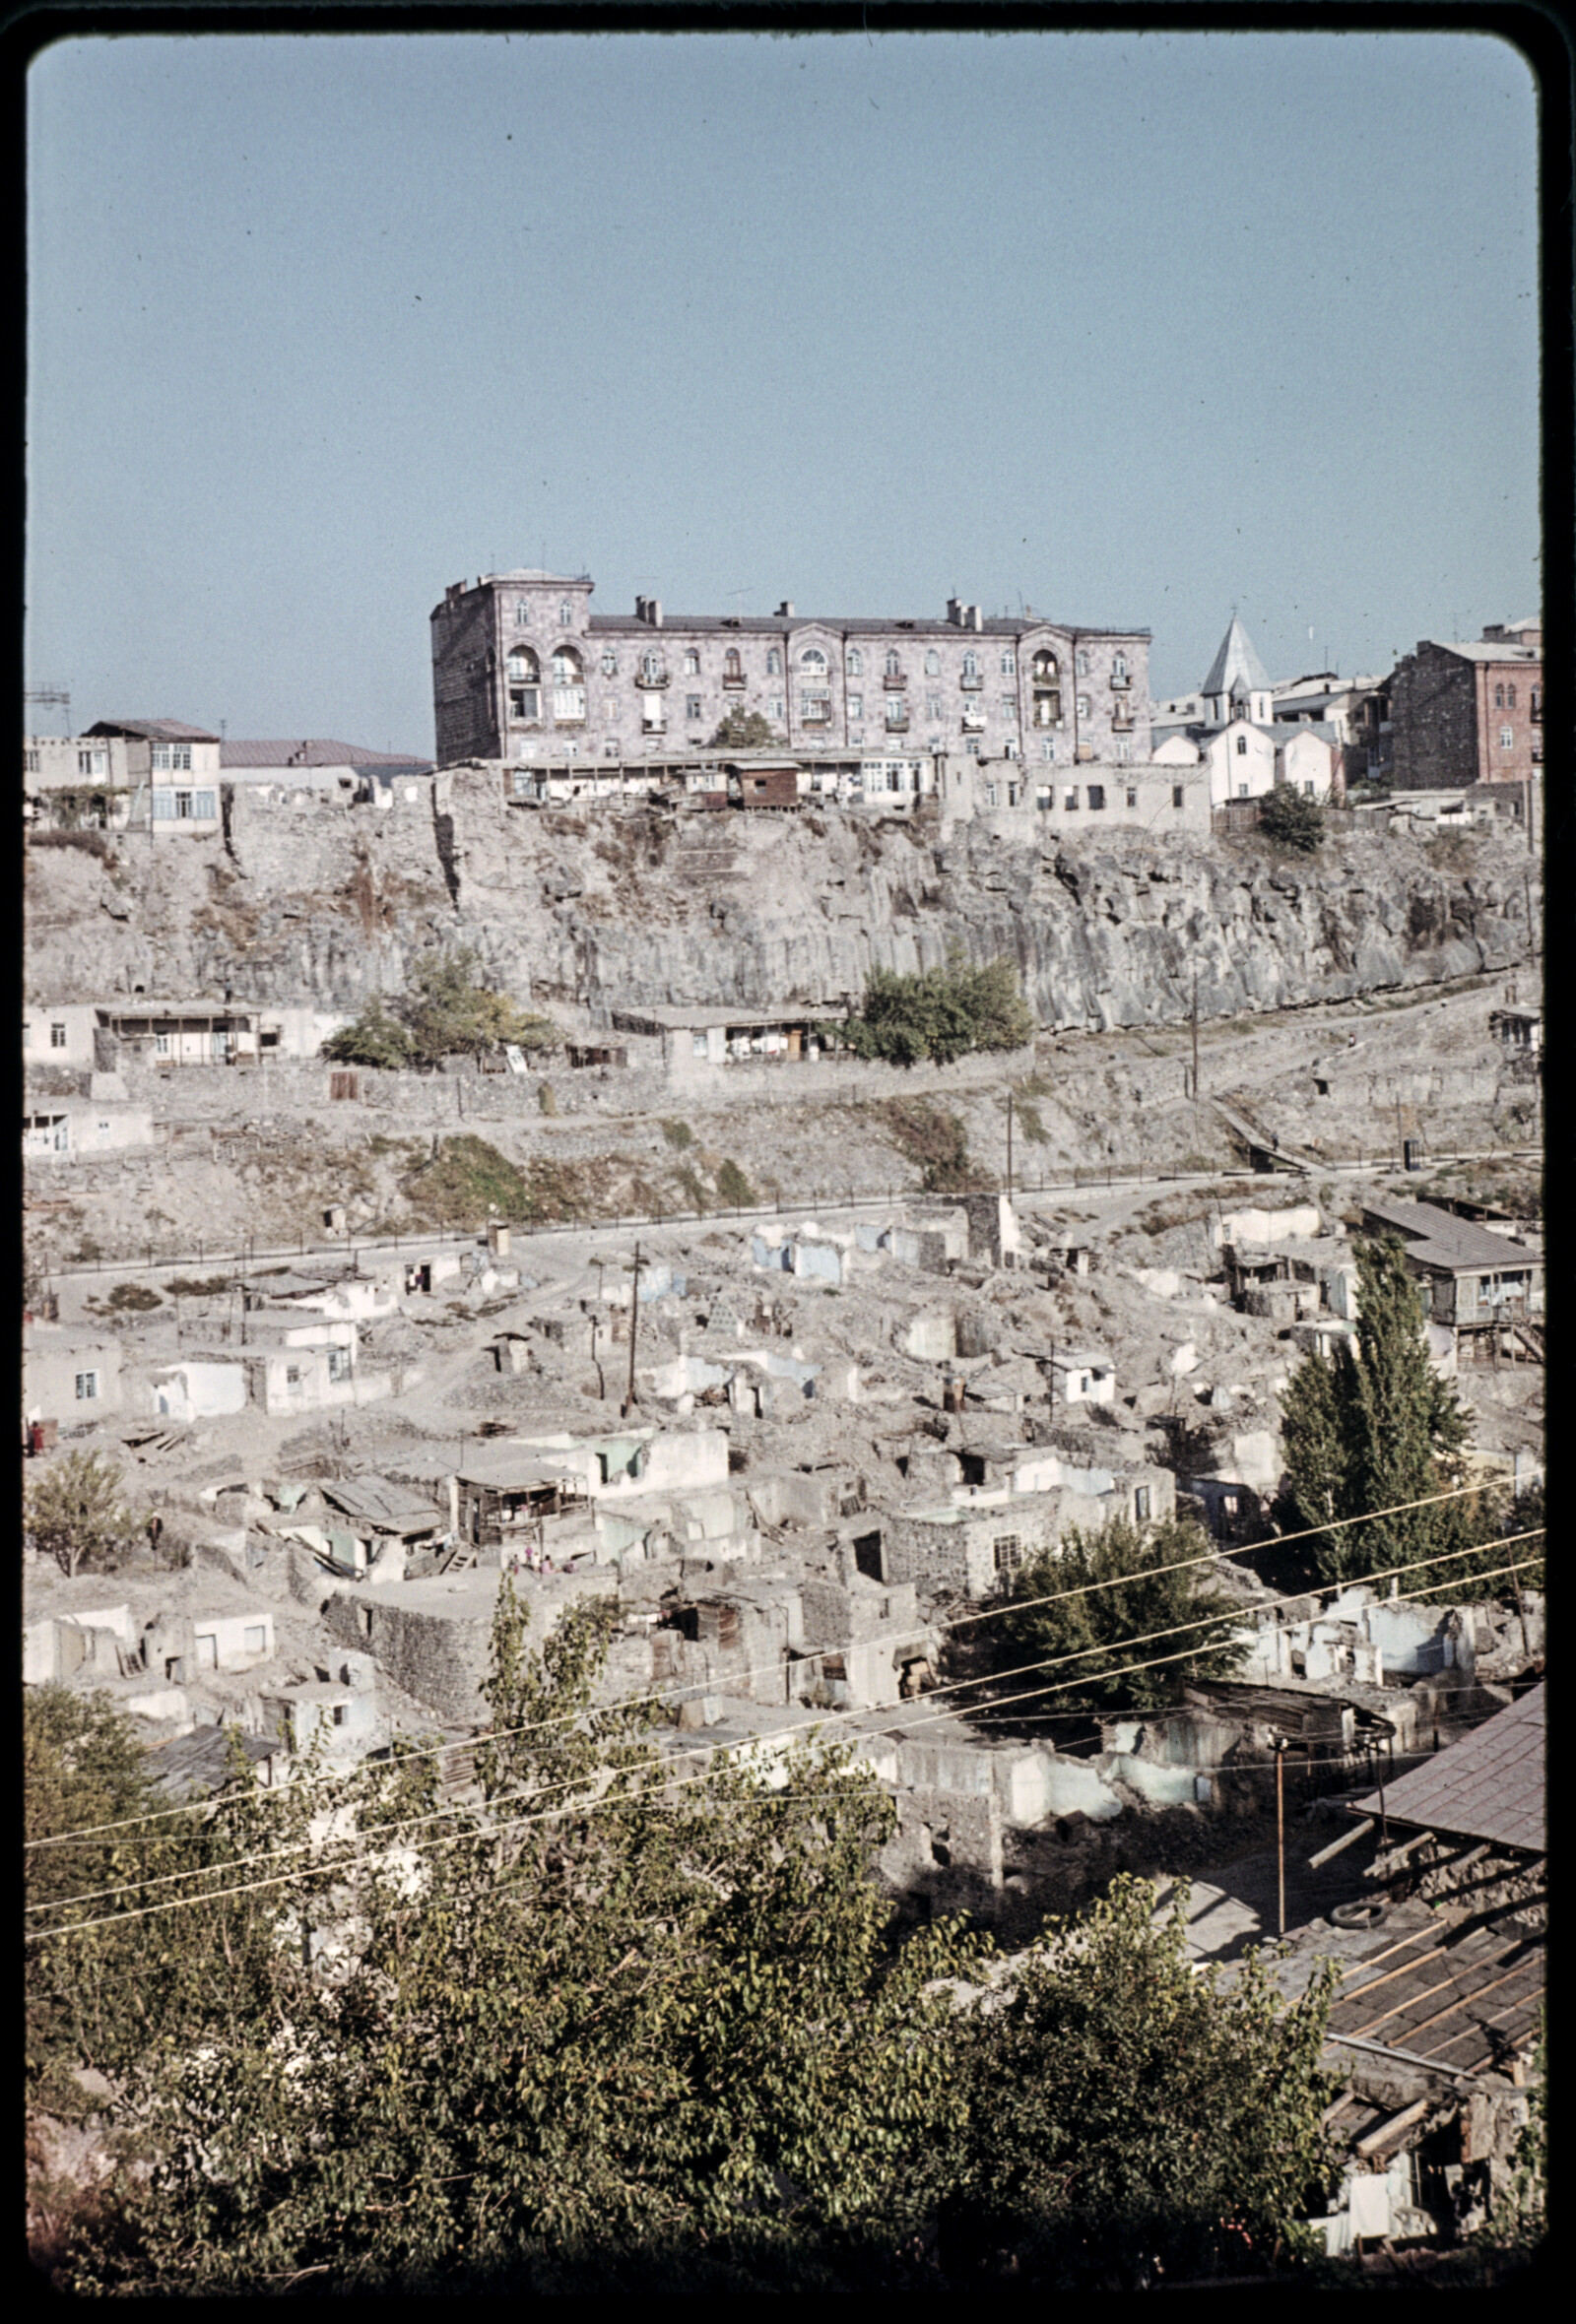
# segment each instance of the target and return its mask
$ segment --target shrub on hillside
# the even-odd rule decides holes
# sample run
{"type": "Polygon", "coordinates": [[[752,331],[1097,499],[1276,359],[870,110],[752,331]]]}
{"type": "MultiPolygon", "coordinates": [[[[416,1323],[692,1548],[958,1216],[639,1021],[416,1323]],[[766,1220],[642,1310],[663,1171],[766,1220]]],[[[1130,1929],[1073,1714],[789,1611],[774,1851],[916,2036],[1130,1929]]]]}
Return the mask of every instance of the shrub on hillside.
{"type": "Polygon", "coordinates": [[[944,1065],[972,1052],[994,1052],[1023,1047],[1033,1037],[1034,1021],[1024,1002],[1017,969],[1006,957],[976,967],[954,946],[945,966],[909,975],[873,968],[868,979],[862,1011],[842,1028],[844,1042],[855,1054],[909,1066],[924,1059],[944,1065]]]}
{"type": "Polygon", "coordinates": [[[1264,796],[1260,811],[1260,827],[1269,837],[1294,852],[1314,855],[1322,847],[1326,829],[1323,811],[1317,800],[1300,793],[1289,785],[1281,785],[1264,796]]]}

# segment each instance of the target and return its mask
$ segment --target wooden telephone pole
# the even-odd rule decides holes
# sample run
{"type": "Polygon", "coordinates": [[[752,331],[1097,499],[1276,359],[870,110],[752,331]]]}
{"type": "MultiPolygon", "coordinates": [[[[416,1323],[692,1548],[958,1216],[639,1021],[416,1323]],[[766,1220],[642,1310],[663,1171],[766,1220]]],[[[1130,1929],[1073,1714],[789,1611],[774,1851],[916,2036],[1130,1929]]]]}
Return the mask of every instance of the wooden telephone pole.
{"type": "Polygon", "coordinates": [[[1014,1103],[1013,1094],[1009,1093],[1007,1108],[1007,1195],[1011,1198],[1013,1188],[1013,1132],[1014,1103]]]}
{"type": "Polygon", "coordinates": [[[622,1416],[626,1416],[637,1404],[635,1382],[635,1360],[638,1309],[638,1281],[641,1264],[639,1243],[635,1243],[631,1282],[631,1302],[629,1335],[629,1358],[627,1390],[622,1416]]]}
{"type": "Polygon", "coordinates": [[[1192,987],[1191,1021],[1192,1051],[1192,1092],[1193,1100],[1196,1106],[1200,1099],[1199,1071],[1198,977],[1195,971],[1192,987]]]}

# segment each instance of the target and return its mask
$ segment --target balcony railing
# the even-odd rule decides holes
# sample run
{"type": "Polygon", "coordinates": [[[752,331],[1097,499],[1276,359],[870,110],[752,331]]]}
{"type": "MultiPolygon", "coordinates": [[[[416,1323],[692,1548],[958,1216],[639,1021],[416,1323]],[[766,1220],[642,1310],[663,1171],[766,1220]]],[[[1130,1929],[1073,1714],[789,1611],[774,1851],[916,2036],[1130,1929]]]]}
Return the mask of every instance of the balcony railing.
{"type": "Polygon", "coordinates": [[[889,688],[904,688],[907,682],[906,675],[900,671],[887,670],[883,676],[883,684],[889,688]]]}
{"type": "Polygon", "coordinates": [[[959,680],[959,686],[966,691],[978,691],[983,690],[986,681],[982,676],[964,674],[959,680]]]}
{"type": "Polygon", "coordinates": [[[1130,704],[1118,703],[1112,711],[1111,725],[1114,732],[1131,733],[1135,723],[1130,704]]]}
{"type": "Polygon", "coordinates": [[[634,681],[638,688],[666,688],[671,682],[671,673],[665,670],[653,672],[642,669],[636,675],[634,681]]]}
{"type": "Polygon", "coordinates": [[[1129,674],[1112,672],[1109,682],[1113,690],[1124,690],[1129,688],[1131,684],[1131,678],[1129,674]]]}
{"type": "Polygon", "coordinates": [[[885,722],[885,731],[889,734],[896,733],[905,733],[909,731],[910,720],[907,714],[895,715],[888,713],[885,722]]]}
{"type": "Polygon", "coordinates": [[[721,681],[724,688],[742,688],[748,684],[747,675],[741,671],[724,671],[721,681]]]}

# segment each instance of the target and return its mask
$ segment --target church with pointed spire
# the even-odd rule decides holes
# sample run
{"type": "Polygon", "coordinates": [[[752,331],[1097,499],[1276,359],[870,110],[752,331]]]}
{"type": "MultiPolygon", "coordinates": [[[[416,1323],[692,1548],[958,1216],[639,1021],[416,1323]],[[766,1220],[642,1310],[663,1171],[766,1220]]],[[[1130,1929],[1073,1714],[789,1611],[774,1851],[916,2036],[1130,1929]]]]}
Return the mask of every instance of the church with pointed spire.
{"type": "Polygon", "coordinates": [[[1234,609],[1229,624],[1202,684],[1194,694],[1152,704],[1151,754],[1155,763],[1209,766],[1212,808],[1259,797],[1287,782],[1307,796],[1328,801],[1342,790],[1340,739],[1334,727],[1318,721],[1281,722],[1276,718],[1276,688],[1234,609]]]}

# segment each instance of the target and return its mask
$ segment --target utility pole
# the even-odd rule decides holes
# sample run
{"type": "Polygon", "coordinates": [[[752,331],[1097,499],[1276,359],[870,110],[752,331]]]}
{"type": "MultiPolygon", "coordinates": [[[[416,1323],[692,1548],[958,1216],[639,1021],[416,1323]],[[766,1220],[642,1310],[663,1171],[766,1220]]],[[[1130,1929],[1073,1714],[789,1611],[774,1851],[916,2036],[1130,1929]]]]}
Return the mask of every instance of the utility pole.
{"type": "Polygon", "coordinates": [[[629,1339],[629,1358],[627,1391],[622,1415],[625,1417],[637,1402],[635,1384],[635,1357],[638,1311],[638,1281],[641,1263],[638,1240],[635,1245],[631,1282],[631,1298],[629,1339]]]}
{"type": "Polygon", "coordinates": [[[1199,1070],[1198,979],[1196,970],[1193,978],[1191,1014],[1193,1102],[1197,1105],[1200,1097],[1199,1070]]]}
{"type": "Polygon", "coordinates": [[[1277,1808],[1278,1840],[1278,1933],[1283,1939],[1286,1927],[1285,1899],[1284,1819],[1283,1776],[1284,1738],[1278,1735],[1276,1741],[1277,1808]]]}
{"type": "Polygon", "coordinates": [[[1007,1106],[1007,1194],[1011,1199],[1013,1189],[1013,1132],[1014,1099],[1010,1091],[1007,1106]]]}

